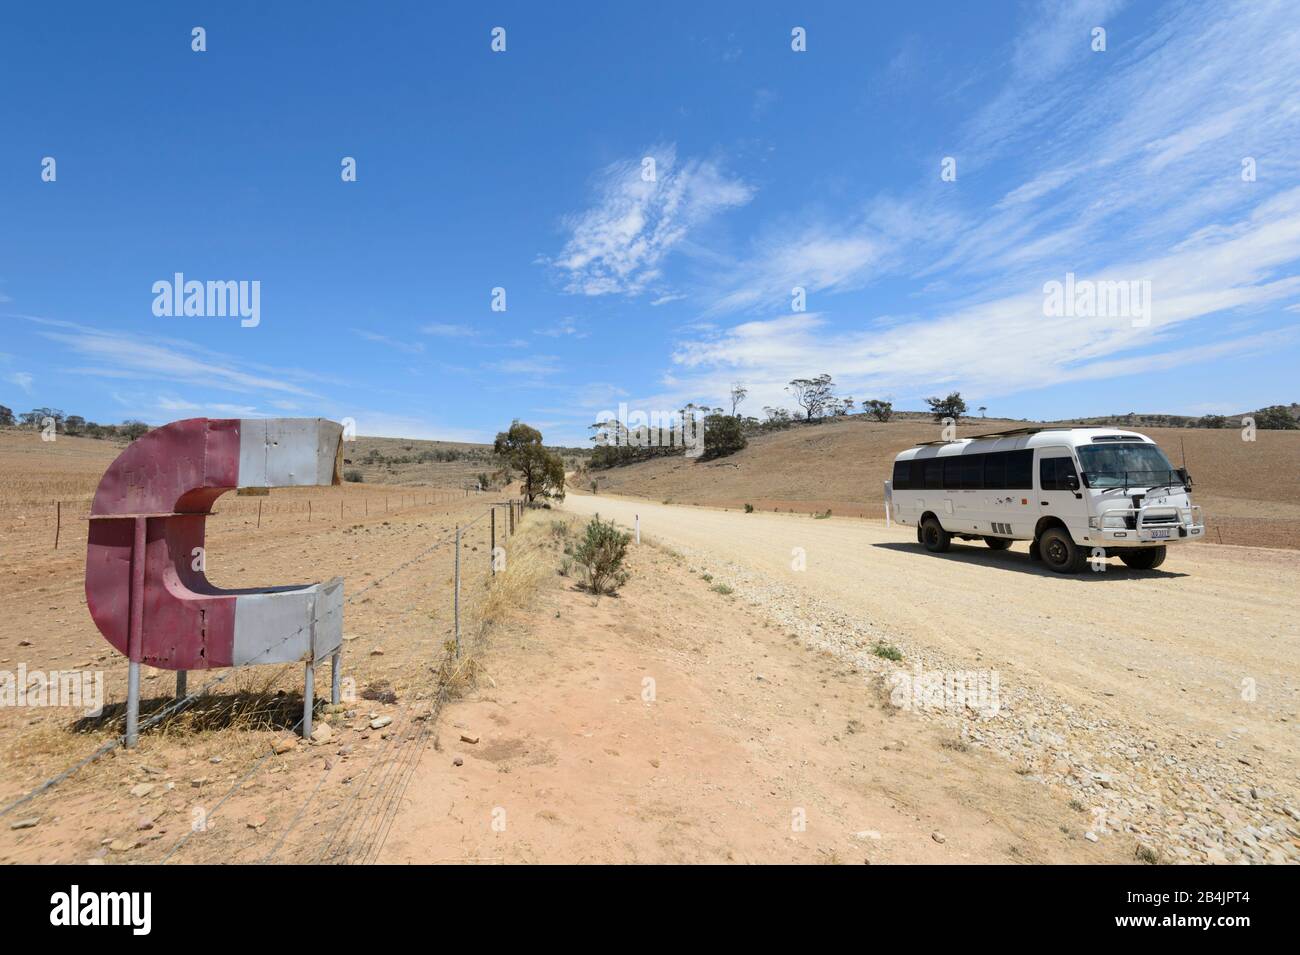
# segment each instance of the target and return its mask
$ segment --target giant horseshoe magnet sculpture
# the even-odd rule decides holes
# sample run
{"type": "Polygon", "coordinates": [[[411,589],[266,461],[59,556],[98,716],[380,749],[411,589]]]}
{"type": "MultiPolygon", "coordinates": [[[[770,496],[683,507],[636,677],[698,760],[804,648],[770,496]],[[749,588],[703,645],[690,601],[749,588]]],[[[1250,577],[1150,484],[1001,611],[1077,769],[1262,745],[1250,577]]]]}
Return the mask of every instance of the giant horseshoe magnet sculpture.
{"type": "Polygon", "coordinates": [[[104,473],[92,503],[88,540],[85,587],[89,612],[103,636],[129,660],[126,744],[134,747],[138,734],[140,663],[177,671],[177,695],[183,695],[187,670],[305,661],[303,736],[311,734],[315,664],[328,656],[332,658],[332,701],[338,704],[343,611],[343,579],[321,583],[223,591],[209,583],[204,572],[205,522],[217,497],[231,489],[339,485],[342,454],[342,425],[322,419],[193,419],[174,422],[153,430],[133,442],[104,473]]]}

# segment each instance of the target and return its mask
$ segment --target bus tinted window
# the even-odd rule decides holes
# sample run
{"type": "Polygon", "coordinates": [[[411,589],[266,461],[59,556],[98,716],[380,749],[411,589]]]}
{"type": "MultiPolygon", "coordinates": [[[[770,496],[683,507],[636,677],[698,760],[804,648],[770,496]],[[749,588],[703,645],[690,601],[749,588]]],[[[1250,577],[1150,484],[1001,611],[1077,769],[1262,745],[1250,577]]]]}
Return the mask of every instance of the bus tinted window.
{"type": "Polygon", "coordinates": [[[984,455],[984,487],[988,489],[1003,489],[1005,485],[1005,471],[1007,452],[997,452],[984,455]]]}
{"type": "Polygon", "coordinates": [[[1039,464],[1039,485],[1042,490],[1057,490],[1055,465],[1058,459],[1054,458],[1041,458],[1039,464]]]}
{"type": "Polygon", "coordinates": [[[944,459],[944,478],[943,485],[945,489],[959,489],[961,486],[961,475],[962,463],[960,458],[954,457],[944,459]]]}
{"type": "Polygon", "coordinates": [[[1041,458],[1040,463],[1040,486],[1042,490],[1071,490],[1068,478],[1077,476],[1072,459],[1065,457],[1041,458]]]}
{"type": "Polygon", "coordinates": [[[910,461],[896,461],[894,465],[892,480],[892,488],[895,490],[905,490],[909,489],[910,483],[910,461]]]}
{"type": "Polygon", "coordinates": [[[961,488],[978,490],[983,487],[983,463],[985,455],[980,454],[968,455],[961,456],[961,488]]]}
{"type": "Polygon", "coordinates": [[[1027,490],[1033,488],[1033,457],[1034,453],[1031,449],[1006,452],[1005,485],[1007,489],[1027,490]]]}
{"type": "Polygon", "coordinates": [[[936,459],[930,459],[925,461],[924,465],[925,485],[926,489],[943,489],[943,461],[936,459]]]}

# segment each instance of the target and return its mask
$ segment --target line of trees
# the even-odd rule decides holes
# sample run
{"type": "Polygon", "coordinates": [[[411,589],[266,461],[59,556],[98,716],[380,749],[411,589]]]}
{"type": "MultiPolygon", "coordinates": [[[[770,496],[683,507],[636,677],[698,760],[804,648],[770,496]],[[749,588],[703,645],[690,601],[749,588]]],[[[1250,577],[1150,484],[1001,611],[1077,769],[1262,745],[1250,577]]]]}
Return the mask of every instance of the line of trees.
{"type": "Polygon", "coordinates": [[[653,416],[646,424],[633,427],[616,419],[597,422],[587,427],[596,433],[589,439],[596,443],[587,465],[594,470],[602,470],[663,456],[683,455],[695,447],[700,447],[699,460],[706,461],[733,454],[747,446],[746,421],[737,412],[748,391],[742,386],[734,386],[731,393],[732,413],[728,414],[723,407],[708,407],[690,402],[665,421],[653,416]]]}
{"type": "Polygon", "coordinates": [[[52,426],[54,432],[71,436],[79,436],[102,439],[119,439],[134,440],[148,431],[150,426],[138,420],[128,419],[119,424],[103,424],[88,420],[78,415],[66,415],[62,410],[45,407],[37,408],[16,415],[9,407],[0,404],[0,427],[28,427],[39,430],[52,426]]]}

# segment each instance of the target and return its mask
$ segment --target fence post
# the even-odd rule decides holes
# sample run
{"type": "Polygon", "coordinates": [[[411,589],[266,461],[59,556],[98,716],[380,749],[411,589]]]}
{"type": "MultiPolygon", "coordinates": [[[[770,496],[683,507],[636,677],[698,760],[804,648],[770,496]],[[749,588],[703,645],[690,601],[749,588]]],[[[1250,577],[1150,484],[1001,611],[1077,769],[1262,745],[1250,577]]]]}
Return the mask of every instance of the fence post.
{"type": "Polygon", "coordinates": [[[490,550],[489,554],[492,575],[495,576],[496,523],[495,516],[495,507],[490,507],[490,550]]]}
{"type": "Polygon", "coordinates": [[[331,704],[336,706],[340,704],[341,686],[341,647],[331,656],[331,704]]]}
{"type": "Polygon", "coordinates": [[[147,531],[147,518],[138,515],[134,520],[134,537],[131,555],[131,579],[129,595],[128,671],[128,681],[125,738],[125,748],[132,749],[138,744],[139,699],[140,691],[140,662],[142,654],[143,628],[143,610],[147,531]]]}
{"type": "Polygon", "coordinates": [[[461,653],[460,634],[460,546],[461,530],[457,525],[455,537],[454,593],[454,620],[455,642],[455,654],[458,659],[461,653]]]}
{"type": "Polygon", "coordinates": [[[514,502],[508,502],[509,512],[509,534],[513,535],[515,529],[514,524],[515,524],[514,515],[514,502]]]}
{"type": "Polygon", "coordinates": [[[304,706],[301,735],[305,739],[310,739],[312,732],[312,724],[314,705],[314,661],[312,657],[314,649],[309,654],[305,664],[304,706]]]}
{"type": "Polygon", "coordinates": [[[635,543],[639,546],[641,542],[640,535],[639,514],[635,514],[635,543]]]}
{"type": "Polygon", "coordinates": [[[257,528],[260,529],[261,520],[262,514],[262,502],[259,498],[258,502],[257,519],[257,528]]]}

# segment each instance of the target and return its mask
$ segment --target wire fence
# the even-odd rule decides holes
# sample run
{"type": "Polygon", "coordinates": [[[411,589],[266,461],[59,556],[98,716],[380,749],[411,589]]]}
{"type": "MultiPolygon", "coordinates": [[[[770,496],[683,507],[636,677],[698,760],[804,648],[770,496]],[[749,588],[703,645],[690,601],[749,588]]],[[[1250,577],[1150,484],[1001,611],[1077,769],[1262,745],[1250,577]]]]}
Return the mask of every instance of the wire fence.
{"type": "MultiPolygon", "coordinates": [[[[232,495],[222,499],[216,508],[205,515],[219,528],[223,517],[227,522],[238,521],[260,528],[264,521],[269,524],[286,517],[292,517],[295,523],[355,519],[400,512],[413,508],[448,504],[491,492],[475,486],[459,489],[420,489],[382,493],[370,489],[351,493],[340,491],[330,494],[295,493],[272,498],[267,495],[232,495]]],[[[76,542],[85,543],[93,496],[0,504],[0,516],[4,532],[45,538],[53,550],[76,542]]]]}
{"type": "MultiPolygon", "coordinates": [[[[458,525],[454,533],[440,538],[345,599],[343,607],[353,604],[374,589],[448,544],[454,545],[455,599],[459,606],[461,539],[464,532],[485,520],[495,520],[495,512],[502,507],[508,508],[510,515],[509,532],[513,532],[516,514],[523,515],[523,501],[513,500],[504,502],[494,502],[487,510],[466,524],[458,525]]],[[[48,792],[109,752],[126,744],[127,738],[124,732],[102,744],[86,755],[0,808],[1,817],[48,792]]],[[[244,669],[240,667],[230,669],[208,681],[198,688],[165,704],[141,722],[139,728],[142,732],[157,726],[169,718],[178,714],[244,669]]],[[[272,749],[258,759],[246,774],[234,783],[209,814],[208,819],[259,770],[274,753],[272,749]]],[[[304,624],[261,651],[257,656],[266,656],[302,632],[308,624],[304,624]]],[[[187,843],[195,831],[191,829],[166,855],[162,861],[167,861],[187,843]]],[[[454,627],[454,636],[458,655],[461,638],[459,612],[457,612],[454,627]]],[[[302,728],[306,713],[305,707],[303,716],[290,730],[296,733],[302,728]]],[[[489,560],[495,557],[495,536],[489,553],[489,560]]],[[[356,854],[348,852],[348,859],[356,854]]],[[[125,720],[125,711],[120,718],[125,720]]]]}

